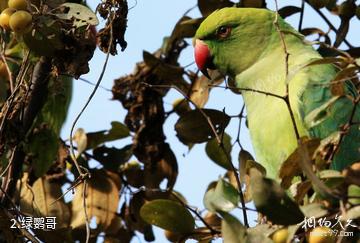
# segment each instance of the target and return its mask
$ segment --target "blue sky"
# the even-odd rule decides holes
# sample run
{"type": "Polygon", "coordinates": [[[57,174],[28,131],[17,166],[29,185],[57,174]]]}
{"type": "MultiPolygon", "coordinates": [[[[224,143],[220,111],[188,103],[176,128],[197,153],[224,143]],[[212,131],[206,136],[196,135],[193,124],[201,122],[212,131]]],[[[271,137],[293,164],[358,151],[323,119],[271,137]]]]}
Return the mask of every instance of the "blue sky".
{"type": "MultiPolygon", "coordinates": [[[[161,46],[163,37],[171,34],[172,29],[177,21],[186,11],[198,2],[194,0],[137,0],[132,0],[128,2],[130,9],[128,19],[128,28],[126,34],[128,45],[126,50],[111,58],[101,85],[107,88],[111,89],[114,79],[132,72],[136,62],[142,61],[142,50],[153,52],[161,46]]],[[[209,160],[205,153],[204,144],[196,145],[189,153],[187,147],[180,143],[175,135],[174,124],[178,117],[174,114],[165,122],[165,130],[168,142],[177,156],[179,167],[179,174],[175,188],[187,198],[189,204],[204,209],[202,199],[207,186],[210,182],[219,178],[226,171],[209,160]]],[[[126,114],[119,101],[111,101],[112,93],[103,89],[99,89],[90,105],[80,119],[76,127],[83,128],[88,132],[109,129],[111,121],[123,121],[126,114]]],[[[93,88],[94,87],[79,80],[75,80],[73,96],[67,121],[62,130],[62,136],[65,140],[69,136],[71,124],[86,101],[93,88]]],[[[238,114],[242,105],[241,96],[232,94],[230,91],[217,88],[212,91],[206,108],[222,109],[226,107],[227,114],[238,114]]],[[[106,55],[97,50],[90,64],[91,72],[82,77],[95,83],[100,73],[106,55]]],[[[316,26],[326,31],[327,27],[321,19],[307,5],[306,10],[306,16],[303,26],[316,26]]],[[[353,20],[351,24],[352,31],[348,36],[352,43],[358,45],[360,38],[353,30],[360,29],[359,20],[353,20]]],[[[184,52],[180,60],[185,65],[193,62],[193,49],[190,45],[184,52]]],[[[170,111],[172,101],[182,96],[172,90],[165,98],[165,109],[170,111]]],[[[246,149],[252,152],[250,141],[246,129],[243,129],[241,139],[242,143],[246,149]]],[[[237,121],[233,120],[226,131],[235,139],[237,128],[237,121]]],[[[299,16],[298,13],[287,20],[297,28],[299,16]]],[[[156,237],[156,242],[166,242],[161,232],[157,230],[156,237]]],[[[113,146],[120,147],[130,142],[130,140],[114,142],[113,146]]],[[[299,6],[301,1],[280,1],[280,7],[289,2],[299,6]]],[[[195,9],[189,14],[193,17],[199,17],[200,13],[195,9]]],[[[233,161],[237,162],[238,147],[233,152],[233,161]]],[[[269,9],[274,9],[274,1],[267,1],[269,9]]],[[[98,1],[88,1],[94,10],[98,1]]],[[[192,64],[191,69],[196,72],[196,67],[192,64]]],[[[250,221],[254,222],[255,218],[253,214],[250,221]]],[[[139,242],[135,237],[134,242],[139,242]]],[[[328,16],[332,19],[337,17],[328,16]]]]}

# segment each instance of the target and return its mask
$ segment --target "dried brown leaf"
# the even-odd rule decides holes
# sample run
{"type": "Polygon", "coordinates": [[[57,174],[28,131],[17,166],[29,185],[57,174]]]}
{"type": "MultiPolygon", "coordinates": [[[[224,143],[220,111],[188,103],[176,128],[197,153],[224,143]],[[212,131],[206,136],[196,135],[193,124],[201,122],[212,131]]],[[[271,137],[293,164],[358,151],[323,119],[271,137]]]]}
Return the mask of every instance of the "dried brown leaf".
{"type": "Polygon", "coordinates": [[[294,199],[297,203],[301,203],[301,202],[307,193],[312,187],[311,181],[307,180],[303,182],[300,182],[302,181],[292,184],[289,190],[290,190],[292,194],[294,199]]]}
{"type": "Polygon", "coordinates": [[[331,82],[331,86],[330,86],[332,94],[335,96],[343,96],[345,93],[345,81],[349,80],[353,77],[357,75],[356,74],[358,71],[358,67],[354,66],[352,66],[344,69],[337,73],[335,77],[331,82]]]}
{"type": "Polygon", "coordinates": [[[228,0],[198,0],[198,6],[201,13],[204,17],[208,16],[211,13],[217,9],[223,8],[226,7],[230,7],[234,5],[234,3],[228,0]]]}
{"type": "Polygon", "coordinates": [[[190,93],[190,100],[200,108],[203,108],[206,103],[207,103],[209,96],[209,83],[208,78],[207,78],[204,76],[200,76],[193,82],[190,93]]]}
{"type": "Polygon", "coordinates": [[[44,178],[39,178],[35,181],[31,187],[27,183],[27,174],[24,174],[22,180],[18,182],[18,190],[20,190],[20,206],[22,212],[35,217],[56,217],[56,226],[58,229],[63,228],[68,228],[70,221],[70,210],[68,206],[61,197],[62,193],[61,187],[62,185],[57,182],[51,182],[44,178]]]}
{"type": "MultiPolygon", "coordinates": [[[[300,165],[302,158],[298,147],[282,164],[279,172],[279,176],[281,180],[281,186],[286,189],[290,187],[292,179],[296,176],[301,174],[302,172],[300,165]]],[[[312,158],[315,151],[317,149],[320,144],[320,140],[318,139],[314,139],[302,138],[304,142],[304,146],[306,146],[309,153],[309,157],[312,158]]]]}
{"type": "Polygon", "coordinates": [[[290,16],[296,13],[299,13],[301,10],[301,8],[294,6],[286,6],[278,10],[278,14],[283,18],[289,17],[290,16]]]}
{"type": "MultiPolygon", "coordinates": [[[[116,233],[120,226],[120,218],[116,215],[119,202],[119,176],[114,173],[100,169],[91,172],[91,177],[88,182],[86,194],[86,206],[87,214],[89,219],[96,217],[97,229],[105,231],[107,233],[116,233]]],[[[71,224],[72,228],[81,228],[85,227],[85,217],[83,205],[83,194],[84,184],[81,184],[75,188],[75,196],[72,202],[72,215],[71,224]]]]}

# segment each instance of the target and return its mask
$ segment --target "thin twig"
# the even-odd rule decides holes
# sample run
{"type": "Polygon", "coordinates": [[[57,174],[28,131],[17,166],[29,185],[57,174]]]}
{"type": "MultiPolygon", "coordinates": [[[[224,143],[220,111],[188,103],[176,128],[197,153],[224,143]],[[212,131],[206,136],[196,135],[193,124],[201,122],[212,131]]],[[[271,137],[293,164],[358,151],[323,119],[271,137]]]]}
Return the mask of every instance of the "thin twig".
{"type": "Polygon", "coordinates": [[[52,202],[48,205],[52,205],[61,199],[65,197],[65,195],[71,191],[75,191],[74,190],[77,186],[81,185],[82,181],[83,180],[77,180],[73,182],[75,184],[71,186],[66,190],[66,191],[52,202]]]}
{"type": "MultiPolygon", "coordinates": [[[[80,77],[77,79],[83,82],[91,85],[94,86],[97,84],[87,79],[80,77]]],[[[103,90],[111,92],[112,90],[104,86],[100,85],[99,84],[99,88],[103,89],[103,90]]],[[[65,73],[61,73],[60,75],[73,78],[73,76],[65,73]]]]}
{"type": "Polygon", "coordinates": [[[297,127],[296,124],[295,117],[291,107],[289,96],[289,84],[288,80],[289,72],[289,62],[288,64],[289,58],[289,52],[288,52],[285,40],[284,34],[281,29],[280,27],[278,17],[279,19],[278,8],[278,4],[277,0],[274,0],[276,8],[274,24],[277,31],[281,40],[282,45],[284,53],[285,77],[285,84],[286,88],[285,95],[285,99],[284,100],[287,106],[293,126],[297,141],[298,139],[299,141],[300,137],[299,132],[297,127]]]}
{"type": "Polygon", "coordinates": [[[225,86],[219,85],[209,84],[209,86],[214,87],[228,89],[235,89],[235,90],[243,92],[243,91],[248,92],[252,92],[262,94],[264,95],[273,97],[278,98],[284,100],[287,98],[284,96],[279,95],[275,94],[265,91],[249,88],[241,88],[233,86],[228,86],[230,85],[225,86]]]}
{"type": "Polygon", "coordinates": [[[239,117],[239,122],[237,134],[237,138],[235,142],[236,144],[237,142],[240,148],[240,149],[244,149],[243,148],[240,141],[240,135],[242,123],[242,119],[244,118],[243,113],[245,109],[245,104],[243,104],[243,105],[240,112],[239,117]]]}
{"type": "Polygon", "coordinates": [[[0,178],[2,178],[6,173],[6,177],[3,178],[0,188],[1,188],[0,195],[0,202],[3,202],[4,198],[4,192],[7,192],[9,184],[11,178],[12,170],[12,166],[15,155],[15,151],[17,150],[17,146],[15,146],[11,154],[10,160],[9,160],[7,165],[3,172],[1,173],[0,178]]]}
{"type": "Polygon", "coordinates": [[[24,80],[24,76],[27,71],[29,67],[28,62],[30,54],[30,51],[27,51],[27,52],[23,58],[22,64],[21,65],[20,70],[16,79],[15,83],[17,84],[14,90],[9,97],[6,102],[2,109],[3,116],[0,125],[0,134],[2,133],[4,128],[6,119],[11,107],[16,95],[17,91],[19,90],[23,83],[25,79],[24,80]]]}
{"type": "Polygon", "coordinates": [[[300,32],[302,30],[302,26],[304,13],[305,4],[305,0],[302,0],[301,3],[300,19],[299,20],[298,31],[300,32]]]}
{"type": "MultiPolygon", "coordinates": [[[[278,5],[277,0],[275,0],[275,4],[276,8],[275,17],[273,24],[275,25],[276,29],[279,34],[281,41],[284,53],[285,57],[284,55],[285,75],[286,85],[288,88],[288,83],[287,80],[289,72],[289,67],[288,63],[289,57],[289,53],[286,46],[284,34],[281,29],[279,23],[278,5]]],[[[286,90],[286,94],[288,94],[288,89],[286,90]]]]}
{"type": "Polygon", "coordinates": [[[198,4],[196,4],[184,12],[183,17],[190,13],[191,11],[198,7],[198,4]]]}
{"type": "Polygon", "coordinates": [[[10,92],[13,93],[14,89],[14,85],[12,75],[12,73],[10,69],[5,56],[4,53],[1,53],[1,59],[3,63],[5,66],[8,76],[9,84],[10,88],[10,92]]]}
{"type": "MultiPolygon", "coordinates": [[[[3,172],[1,172],[0,177],[3,177],[8,170],[11,165],[11,162],[14,156],[14,151],[15,153],[16,146],[15,146],[11,154],[10,160],[3,172]]],[[[1,195],[0,197],[1,199],[1,195]]]]}
{"type": "Polygon", "coordinates": [[[86,206],[86,199],[85,195],[86,187],[86,179],[90,177],[90,175],[87,171],[83,172],[84,168],[80,167],[77,161],[77,160],[74,149],[73,140],[73,133],[76,125],[78,121],[94,96],[96,92],[99,87],[102,80],[107,67],[108,62],[110,55],[111,48],[113,40],[113,27],[112,23],[114,18],[113,13],[109,16],[110,21],[110,25],[109,23],[110,30],[109,47],[107,51],[105,61],[98,79],[94,88],[87,101],[79,113],[76,117],[72,124],[70,132],[70,139],[69,137],[70,145],[70,156],[72,160],[75,165],[79,175],[78,179],[84,183],[83,194],[83,199],[85,219],[86,229],[87,234],[86,235],[86,243],[88,243],[90,238],[90,226],[87,213],[86,206]]]}
{"type": "Polygon", "coordinates": [[[246,209],[244,194],[243,193],[239,175],[238,171],[233,164],[230,156],[225,149],[224,144],[222,143],[219,145],[225,155],[227,160],[231,167],[231,169],[233,172],[234,173],[238,189],[238,193],[239,193],[242,212],[243,213],[244,223],[245,227],[249,228],[249,226],[246,209]]]}
{"type": "MultiPolygon", "coordinates": [[[[321,10],[318,9],[314,7],[310,4],[309,4],[321,17],[326,23],[330,28],[332,30],[337,34],[335,35],[338,35],[338,31],[335,27],[329,20],[321,11],[321,10]]],[[[344,37],[344,42],[349,48],[353,48],[353,47],[344,37]]],[[[309,1],[307,0],[306,0],[307,2],[309,1]]]]}
{"type": "Polygon", "coordinates": [[[87,194],[87,187],[88,185],[86,180],[83,181],[84,184],[82,193],[83,199],[83,205],[85,218],[86,228],[86,243],[89,242],[90,238],[90,227],[89,218],[87,212],[86,198],[87,194]]]}
{"type": "MultiPolygon", "coordinates": [[[[86,177],[86,173],[83,172],[77,161],[74,149],[73,140],[73,133],[76,125],[78,121],[94,96],[96,92],[99,87],[107,67],[108,62],[110,55],[110,47],[107,52],[104,64],[102,68],[102,70],[93,90],[85,104],[79,113],[76,117],[72,124],[70,132],[70,139],[69,137],[70,145],[70,151],[71,157],[75,165],[77,170],[81,177],[86,177]]],[[[112,24],[110,24],[110,35],[109,46],[111,46],[113,36],[112,33],[112,24]]]]}
{"type": "MultiPolygon", "coordinates": [[[[234,174],[236,181],[238,189],[238,193],[240,197],[241,208],[243,213],[244,223],[245,227],[247,227],[248,229],[249,226],[246,209],[245,200],[240,180],[240,176],[237,169],[235,167],[232,162],[231,156],[230,155],[226,150],[223,141],[223,137],[224,133],[223,131],[222,136],[221,143],[218,145],[221,149],[224,154],[225,154],[226,158],[227,161],[230,166],[232,171],[234,174]]],[[[225,114],[225,109],[224,112],[225,114]]]]}

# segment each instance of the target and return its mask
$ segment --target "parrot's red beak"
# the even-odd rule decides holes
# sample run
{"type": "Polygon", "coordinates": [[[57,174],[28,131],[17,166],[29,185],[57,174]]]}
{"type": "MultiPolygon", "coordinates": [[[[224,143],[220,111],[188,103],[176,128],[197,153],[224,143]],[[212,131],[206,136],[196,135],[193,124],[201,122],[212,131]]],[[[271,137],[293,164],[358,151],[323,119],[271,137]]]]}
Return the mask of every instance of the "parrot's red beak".
{"type": "Polygon", "coordinates": [[[213,69],[214,67],[212,63],[212,59],[210,51],[207,45],[202,41],[196,38],[194,47],[195,51],[194,55],[195,57],[195,62],[197,65],[200,71],[209,79],[211,79],[210,74],[209,76],[207,68],[213,69]]]}

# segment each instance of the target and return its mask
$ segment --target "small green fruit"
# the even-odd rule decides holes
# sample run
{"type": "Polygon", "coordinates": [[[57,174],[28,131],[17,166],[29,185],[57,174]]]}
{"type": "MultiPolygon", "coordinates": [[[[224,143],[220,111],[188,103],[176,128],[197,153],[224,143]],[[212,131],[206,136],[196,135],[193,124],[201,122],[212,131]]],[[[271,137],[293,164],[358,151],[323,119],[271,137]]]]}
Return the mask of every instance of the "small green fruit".
{"type": "Polygon", "coordinates": [[[27,10],[27,1],[25,0],[9,0],[8,3],[9,7],[14,8],[18,10],[27,10]]]}
{"type": "Polygon", "coordinates": [[[29,12],[21,10],[20,10],[11,15],[9,22],[10,27],[15,33],[19,34],[23,34],[28,32],[31,30],[32,20],[32,16],[29,12]]]}
{"type": "Polygon", "coordinates": [[[16,9],[12,8],[7,8],[3,10],[0,15],[0,25],[3,29],[8,30],[10,29],[9,22],[10,18],[16,11],[16,9]]]}

